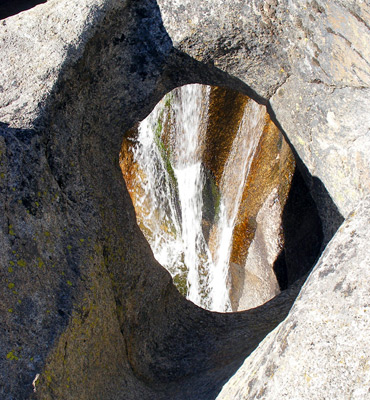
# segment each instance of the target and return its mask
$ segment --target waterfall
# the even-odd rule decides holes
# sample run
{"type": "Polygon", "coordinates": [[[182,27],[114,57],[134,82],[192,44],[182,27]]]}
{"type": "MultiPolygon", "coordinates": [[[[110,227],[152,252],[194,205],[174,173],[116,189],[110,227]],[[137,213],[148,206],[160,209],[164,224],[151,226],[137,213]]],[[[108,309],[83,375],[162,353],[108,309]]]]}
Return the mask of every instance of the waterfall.
{"type": "Polygon", "coordinates": [[[178,188],[178,195],[181,209],[182,233],[184,261],[188,271],[187,279],[188,299],[199,305],[209,306],[205,295],[207,291],[207,281],[202,286],[202,269],[208,271],[211,261],[210,254],[202,230],[202,210],[203,206],[202,193],[204,182],[204,176],[201,163],[202,149],[202,129],[205,125],[203,120],[206,115],[207,106],[204,100],[208,98],[209,89],[203,94],[202,85],[187,85],[177,91],[177,100],[173,105],[175,120],[176,138],[175,143],[176,155],[173,160],[173,166],[178,188]]]}
{"type": "Polygon", "coordinates": [[[219,221],[217,225],[216,253],[214,257],[214,266],[210,271],[211,278],[210,281],[212,310],[217,311],[231,311],[227,282],[228,280],[229,261],[234,227],[245,184],[264,125],[264,108],[251,100],[246,105],[238,131],[233,143],[232,148],[225,166],[221,182],[221,201],[219,221]]]}
{"type": "Polygon", "coordinates": [[[264,108],[251,101],[247,104],[225,166],[219,187],[221,198],[217,217],[212,228],[215,246],[210,250],[202,229],[203,191],[206,178],[202,164],[202,158],[207,125],[210,88],[196,84],[181,87],[166,95],[147,118],[139,124],[137,139],[132,149],[134,162],[137,167],[134,185],[129,189],[137,212],[139,224],[151,246],[156,259],[168,269],[179,289],[192,301],[198,305],[214,311],[231,311],[228,293],[228,268],[233,235],[233,230],[248,173],[264,124],[264,108]]]}
{"type": "Polygon", "coordinates": [[[178,234],[181,230],[181,226],[175,206],[175,191],[168,172],[158,144],[158,136],[159,124],[163,124],[162,117],[167,118],[164,112],[165,104],[164,98],[154,109],[150,115],[139,124],[137,143],[133,150],[134,161],[141,167],[141,171],[136,175],[135,193],[130,192],[135,197],[134,204],[137,211],[139,225],[150,244],[156,259],[169,270],[174,275],[182,266],[181,254],[182,245],[178,238],[178,234]]]}

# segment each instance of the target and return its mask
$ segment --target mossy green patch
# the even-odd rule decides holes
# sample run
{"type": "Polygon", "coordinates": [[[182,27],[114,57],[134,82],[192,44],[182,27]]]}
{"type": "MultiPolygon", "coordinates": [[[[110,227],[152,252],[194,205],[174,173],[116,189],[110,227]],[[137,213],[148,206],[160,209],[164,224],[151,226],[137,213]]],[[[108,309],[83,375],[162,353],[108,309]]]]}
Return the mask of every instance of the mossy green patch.
{"type": "Polygon", "coordinates": [[[166,100],[165,107],[161,112],[158,118],[155,130],[154,141],[159,151],[166,170],[174,187],[177,187],[177,182],[176,178],[171,162],[171,153],[169,148],[165,144],[162,138],[164,117],[165,113],[170,114],[170,108],[171,100],[170,98],[166,100]]]}
{"type": "Polygon", "coordinates": [[[15,360],[15,361],[19,360],[19,357],[15,355],[13,351],[11,351],[6,355],[6,359],[11,360],[15,360]]]}
{"type": "Polygon", "coordinates": [[[176,287],[181,294],[186,297],[187,293],[187,282],[186,275],[178,274],[173,277],[173,281],[176,287]]]}
{"type": "Polygon", "coordinates": [[[21,267],[25,267],[27,265],[25,260],[23,259],[21,259],[17,261],[17,264],[21,267]]]}
{"type": "Polygon", "coordinates": [[[46,380],[48,384],[49,385],[52,381],[52,377],[50,372],[48,371],[46,371],[44,372],[46,380]]]}

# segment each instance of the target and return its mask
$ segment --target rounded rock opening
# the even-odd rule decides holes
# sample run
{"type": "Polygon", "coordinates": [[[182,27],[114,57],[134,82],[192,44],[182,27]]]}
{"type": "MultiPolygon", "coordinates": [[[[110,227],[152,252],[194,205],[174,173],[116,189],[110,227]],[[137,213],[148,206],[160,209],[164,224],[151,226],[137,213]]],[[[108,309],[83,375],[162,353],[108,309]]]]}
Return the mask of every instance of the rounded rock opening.
{"type": "Polygon", "coordinates": [[[323,234],[321,220],[314,200],[299,168],[292,150],[281,132],[273,122],[264,107],[241,93],[222,87],[193,84],[177,88],[167,94],[146,118],[126,133],[120,155],[120,166],[136,211],[137,221],[151,247],[155,257],[171,274],[178,290],[197,305],[211,311],[228,312],[250,309],[265,303],[307,273],[315,263],[323,247],[323,234]]]}

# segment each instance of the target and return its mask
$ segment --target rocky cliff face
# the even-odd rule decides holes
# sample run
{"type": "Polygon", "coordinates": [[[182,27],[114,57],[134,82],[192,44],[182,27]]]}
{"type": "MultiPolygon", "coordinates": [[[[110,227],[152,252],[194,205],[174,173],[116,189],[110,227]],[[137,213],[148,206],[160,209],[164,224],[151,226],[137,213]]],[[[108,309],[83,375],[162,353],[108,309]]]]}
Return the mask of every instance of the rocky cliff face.
{"type": "Polygon", "coordinates": [[[245,399],[262,398],[266,399],[289,398],[348,398],[361,399],[367,397],[369,390],[369,355],[366,342],[369,330],[368,314],[369,310],[368,263],[368,254],[365,248],[369,233],[366,226],[368,218],[370,201],[368,197],[351,215],[342,226],[320,259],[301,292],[287,319],[266,338],[225,386],[217,399],[245,399]],[[353,268],[354,263],[361,268],[353,268]]]}
{"type": "Polygon", "coordinates": [[[369,353],[366,341],[370,324],[368,308],[369,289],[367,283],[369,256],[367,227],[369,167],[368,159],[369,139],[369,4],[358,1],[265,1],[203,2],[90,0],[50,1],[1,22],[0,98],[0,257],[1,261],[0,394],[5,400],[34,398],[45,399],[136,399],[140,398],[215,399],[221,387],[255,349],[233,380],[225,386],[219,398],[287,397],[312,398],[364,398],[369,389],[369,353]],[[181,84],[193,82],[228,86],[267,104],[271,117],[281,128],[313,177],[300,169],[318,207],[327,241],[341,219],[330,204],[331,198],[347,221],[329,244],[288,316],[298,288],[293,286],[262,307],[241,313],[226,315],[206,312],[185,301],[176,291],[167,272],[156,263],[135,221],[134,209],[121,176],[118,159],[123,132],[145,117],[164,93],[181,84]],[[265,339],[261,340],[284,319],[283,323],[265,339]]]}

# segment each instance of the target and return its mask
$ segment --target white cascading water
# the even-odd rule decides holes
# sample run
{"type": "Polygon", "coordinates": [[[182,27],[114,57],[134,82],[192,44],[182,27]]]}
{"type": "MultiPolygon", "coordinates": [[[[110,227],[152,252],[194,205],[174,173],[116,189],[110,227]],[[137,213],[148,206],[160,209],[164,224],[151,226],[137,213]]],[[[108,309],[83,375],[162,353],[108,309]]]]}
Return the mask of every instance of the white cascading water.
{"type": "Polygon", "coordinates": [[[240,123],[237,134],[234,140],[230,154],[224,168],[220,189],[221,195],[220,215],[217,230],[218,235],[217,240],[216,250],[214,258],[214,266],[210,271],[210,293],[212,308],[215,311],[231,311],[229,295],[229,291],[227,283],[228,279],[229,263],[233,235],[233,231],[245,184],[264,125],[264,108],[251,100],[246,105],[241,123],[240,123]]]}
{"type": "Polygon", "coordinates": [[[182,263],[181,259],[182,243],[177,239],[178,234],[181,230],[181,225],[179,221],[174,202],[174,190],[171,185],[170,178],[165,165],[156,141],[156,133],[160,116],[163,112],[165,101],[164,98],[154,109],[151,113],[139,126],[137,144],[133,152],[135,162],[140,166],[143,173],[137,176],[135,203],[136,209],[141,211],[138,217],[144,234],[149,242],[156,259],[173,274],[175,273],[182,263]]]}
{"type": "MultiPolygon", "coordinates": [[[[204,113],[205,106],[202,85],[186,85],[179,90],[177,100],[173,104],[173,108],[175,120],[175,143],[176,155],[172,161],[177,183],[181,211],[182,231],[181,229],[184,255],[184,261],[188,271],[187,279],[188,299],[199,305],[208,306],[207,295],[207,281],[201,286],[202,278],[201,270],[209,270],[211,258],[202,230],[202,210],[203,206],[202,193],[204,182],[204,175],[201,164],[202,132],[204,113]]],[[[208,98],[209,87],[205,97],[208,98]]]]}
{"type": "Polygon", "coordinates": [[[136,194],[136,210],[147,210],[146,215],[140,215],[141,225],[156,258],[174,276],[186,273],[187,298],[198,305],[211,310],[223,312],[231,311],[228,284],[228,271],[233,229],[241,200],[245,181],[264,125],[264,109],[252,101],[248,102],[228,159],[224,169],[220,188],[221,200],[217,226],[217,245],[213,252],[213,259],[202,231],[202,210],[203,206],[202,193],[205,179],[201,161],[204,135],[208,116],[208,101],[210,89],[200,85],[187,85],[175,90],[174,94],[168,94],[139,126],[138,143],[134,150],[134,159],[143,172],[137,179],[139,188],[136,194]],[[158,143],[158,135],[167,121],[171,117],[171,138],[173,142],[171,158],[171,164],[177,184],[172,181],[158,143]],[[176,210],[176,192],[181,213],[176,210]],[[171,113],[166,108],[170,99],[171,113]]]}

